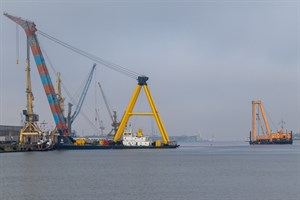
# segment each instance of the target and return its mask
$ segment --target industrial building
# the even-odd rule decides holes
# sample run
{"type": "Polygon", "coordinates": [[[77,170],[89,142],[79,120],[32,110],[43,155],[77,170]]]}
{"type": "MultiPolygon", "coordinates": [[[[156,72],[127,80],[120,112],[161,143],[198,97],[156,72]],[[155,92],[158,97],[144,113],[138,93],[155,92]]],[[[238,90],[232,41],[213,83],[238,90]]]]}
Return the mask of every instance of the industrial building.
{"type": "Polygon", "coordinates": [[[19,139],[20,131],[22,128],[22,126],[14,126],[4,125],[0,125],[0,142],[5,142],[18,141],[19,139]]]}

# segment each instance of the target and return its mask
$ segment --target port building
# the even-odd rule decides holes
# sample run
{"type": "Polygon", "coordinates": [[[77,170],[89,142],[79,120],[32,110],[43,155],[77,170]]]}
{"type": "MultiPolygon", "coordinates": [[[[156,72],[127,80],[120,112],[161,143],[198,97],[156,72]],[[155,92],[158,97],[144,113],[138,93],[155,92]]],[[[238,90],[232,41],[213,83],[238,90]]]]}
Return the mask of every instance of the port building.
{"type": "Polygon", "coordinates": [[[4,125],[0,125],[0,142],[7,142],[18,141],[19,135],[20,135],[20,131],[22,128],[22,126],[14,126],[4,125]]]}

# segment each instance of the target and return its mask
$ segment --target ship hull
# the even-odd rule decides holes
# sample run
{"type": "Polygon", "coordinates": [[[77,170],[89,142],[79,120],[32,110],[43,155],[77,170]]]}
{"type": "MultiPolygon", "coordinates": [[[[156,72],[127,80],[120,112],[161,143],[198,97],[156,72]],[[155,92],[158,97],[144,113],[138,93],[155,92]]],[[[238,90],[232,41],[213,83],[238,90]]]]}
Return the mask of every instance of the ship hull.
{"type": "Polygon", "coordinates": [[[258,144],[264,144],[262,145],[269,144],[293,144],[293,140],[292,139],[290,140],[274,140],[272,141],[268,140],[264,140],[250,141],[249,144],[251,145],[256,144],[260,145],[258,144]]]}
{"type": "Polygon", "coordinates": [[[55,147],[56,150],[99,150],[104,149],[102,150],[109,149],[174,149],[179,147],[179,145],[174,145],[156,146],[133,146],[115,145],[82,145],[64,144],[57,144],[55,147]]]}

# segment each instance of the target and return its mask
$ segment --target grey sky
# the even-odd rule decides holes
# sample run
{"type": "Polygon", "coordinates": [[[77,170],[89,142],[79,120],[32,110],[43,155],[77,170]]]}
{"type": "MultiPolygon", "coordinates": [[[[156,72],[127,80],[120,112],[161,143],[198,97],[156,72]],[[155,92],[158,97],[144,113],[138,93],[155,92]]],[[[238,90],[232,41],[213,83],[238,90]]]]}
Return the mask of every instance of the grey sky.
{"type": "MultiPolygon", "coordinates": [[[[1,39],[0,124],[20,125],[20,112],[26,107],[25,86],[25,33],[20,28],[20,65],[15,65],[16,49],[16,24],[2,15],[4,11],[35,22],[38,29],[74,46],[139,73],[149,76],[149,86],[169,135],[187,135],[201,133],[210,137],[214,135],[217,139],[242,139],[248,136],[251,126],[251,100],[261,99],[277,128],[282,119],[286,122],[285,127],[295,132],[299,132],[299,7],[299,0],[291,1],[176,1],[117,1],[113,2],[105,1],[7,1],[1,0],[1,39]]],[[[97,93],[98,104],[107,132],[110,128],[110,122],[98,89],[94,80],[101,82],[112,107],[118,111],[120,118],[126,107],[133,92],[137,82],[102,66],[98,66],[82,112],[93,122],[95,115],[95,93],[97,93]]],[[[41,44],[46,51],[56,70],[61,72],[63,81],[72,95],[78,93],[94,62],[69,51],[38,35],[41,44]]],[[[35,98],[34,111],[40,115],[40,119],[48,122],[48,127],[53,127],[53,120],[34,61],[32,60],[32,81],[35,98]]],[[[86,135],[95,131],[81,114],[74,123],[74,128],[86,135]]],[[[135,128],[141,126],[148,133],[152,123],[150,118],[141,119],[133,118],[132,123],[135,128]]],[[[137,104],[139,110],[147,110],[145,94],[137,104]]],[[[56,77],[48,65],[53,84],[56,77]]],[[[276,128],[270,123],[273,130],[276,128]]]]}

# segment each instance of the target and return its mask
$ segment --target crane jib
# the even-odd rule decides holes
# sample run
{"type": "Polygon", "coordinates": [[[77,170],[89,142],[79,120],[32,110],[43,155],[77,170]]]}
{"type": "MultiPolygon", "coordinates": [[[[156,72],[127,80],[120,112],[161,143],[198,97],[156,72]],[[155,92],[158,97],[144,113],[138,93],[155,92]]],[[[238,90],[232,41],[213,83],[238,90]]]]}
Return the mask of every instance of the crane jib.
{"type": "Polygon", "coordinates": [[[96,65],[97,64],[94,64],[89,74],[88,78],[81,95],[77,104],[74,112],[70,119],[71,124],[73,123],[75,119],[78,115],[81,109],[83,104],[88,90],[91,82],[92,78],[96,65]]]}

